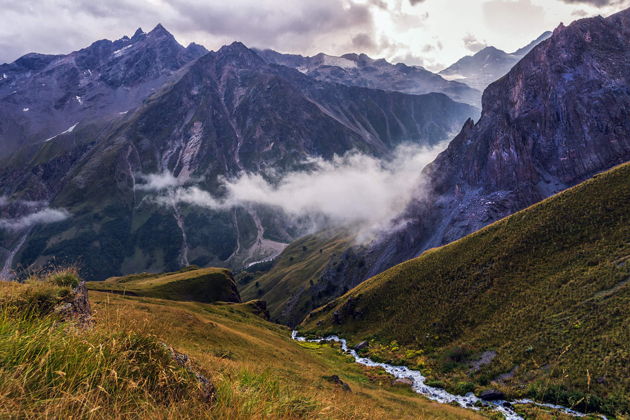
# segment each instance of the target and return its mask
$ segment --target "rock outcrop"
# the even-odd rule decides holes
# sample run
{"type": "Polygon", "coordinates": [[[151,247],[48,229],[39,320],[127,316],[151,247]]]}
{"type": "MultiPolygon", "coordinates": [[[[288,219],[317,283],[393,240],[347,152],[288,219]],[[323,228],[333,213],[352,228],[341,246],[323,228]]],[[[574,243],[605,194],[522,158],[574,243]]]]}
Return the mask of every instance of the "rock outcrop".
{"type": "Polygon", "coordinates": [[[59,316],[62,321],[71,322],[82,328],[87,328],[93,324],[93,320],[91,308],[88,297],[88,290],[84,281],[79,283],[79,284],[63,301],[53,308],[53,313],[59,316]]]}

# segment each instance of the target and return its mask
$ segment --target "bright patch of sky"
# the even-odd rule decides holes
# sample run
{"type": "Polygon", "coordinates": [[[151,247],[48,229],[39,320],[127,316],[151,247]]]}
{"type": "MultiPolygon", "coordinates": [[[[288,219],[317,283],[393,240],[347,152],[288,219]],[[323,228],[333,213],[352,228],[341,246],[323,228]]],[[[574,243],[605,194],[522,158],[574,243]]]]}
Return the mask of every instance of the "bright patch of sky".
{"type": "Polygon", "coordinates": [[[131,35],[138,26],[148,30],[160,22],[182,43],[197,42],[213,50],[238,39],[251,47],[270,48],[285,52],[313,55],[321,51],[335,56],[350,52],[364,52],[374,57],[424,66],[432,70],[439,70],[466,55],[471,54],[489,44],[510,52],[524,46],[547,30],[552,30],[561,22],[568,23],[578,18],[601,14],[605,16],[630,6],[630,0],[267,0],[110,0],[103,2],[88,0],[35,0],[27,2],[0,0],[0,8],[3,12],[3,23],[0,27],[0,62],[9,62],[28,52],[65,53],[84,47],[99,39],[117,39],[126,34],[131,35]]]}

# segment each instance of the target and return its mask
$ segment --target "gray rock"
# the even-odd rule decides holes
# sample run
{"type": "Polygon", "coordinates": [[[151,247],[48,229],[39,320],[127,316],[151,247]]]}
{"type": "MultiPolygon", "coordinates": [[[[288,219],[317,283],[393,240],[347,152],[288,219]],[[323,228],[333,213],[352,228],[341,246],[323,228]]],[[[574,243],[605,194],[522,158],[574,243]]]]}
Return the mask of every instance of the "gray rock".
{"type": "Polygon", "coordinates": [[[413,381],[412,379],[408,378],[399,378],[393,381],[393,385],[395,386],[399,385],[400,386],[412,386],[414,382],[413,381]]]}
{"type": "Polygon", "coordinates": [[[357,351],[367,348],[369,345],[370,344],[366,341],[363,341],[354,346],[354,350],[358,350],[357,351]]]}
{"type": "Polygon", "coordinates": [[[351,389],[348,384],[347,384],[340,379],[338,375],[332,375],[330,376],[324,376],[323,378],[327,381],[340,386],[343,390],[347,392],[351,392],[351,389]]]}

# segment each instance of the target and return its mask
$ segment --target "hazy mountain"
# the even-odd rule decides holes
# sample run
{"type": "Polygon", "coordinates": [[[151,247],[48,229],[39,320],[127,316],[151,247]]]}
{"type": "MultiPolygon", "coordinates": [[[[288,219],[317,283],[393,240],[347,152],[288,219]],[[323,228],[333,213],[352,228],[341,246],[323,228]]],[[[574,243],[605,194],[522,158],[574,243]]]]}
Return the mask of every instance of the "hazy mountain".
{"type": "MultiPolygon", "coordinates": [[[[326,159],[355,150],[374,156],[386,157],[401,142],[431,145],[444,140],[476,111],[473,107],[455,102],[443,94],[411,95],[321,82],[288,67],[266,63],[259,55],[238,42],[205,55],[184,68],[137,108],[106,121],[84,122],[49,141],[33,145],[8,159],[0,172],[0,195],[6,197],[3,211],[10,220],[24,221],[17,229],[5,230],[0,238],[8,256],[15,255],[11,265],[38,266],[51,261],[79,261],[90,280],[129,272],[173,270],[190,263],[236,267],[275,255],[300,232],[297,226],[281,218],[277,211],[258,208],[214,209],[180,203],[165,196],[158,202],[156,197],[172,187],[193,185],[216,197],[224,193],[219,179],[235,176],[243,171],[275,175],[301,167],[311,156],[326,159]],[[17,203],[39,201],[42,212],[49,208],[64,209],[71,217],[50,225],[35,224],[28,208],[18,209],[17,203]],[[160,186],[146,188],[148,174],[162,179],[160,186]]],[[[142,53],[140,44],[125,51],[142,53]]],[[[38,218],[55,215],[36,213],[38,218]]]]}
{"type": "Polygon", "coordinates": [[[464,83],[478,90],[483,91],[487,86],[501,78],[511,70],[513,66],[532,50],[534,47],[551,36],[551,32],[546,32],[538,38],[526,46],[512,53],[507,53],[501,50],[491,46],[485,48],[473,55],[464,57],[438,74],[449,80],[458,81],[464,83]]]}
{"type": "Polygon", "coordinates": [[[0,64],[0,157],[6,156],[24,145],[42,142],[83,122],[99,119],[111,118],[138,106],[143,100],[162,86],[179,68],[208,52],[202,47],[193,43],[185,49],[159,24],[150,33],[145,33],[140,29],[130,38],[126,36],[116,41],[100,40],[86,48],[66,55],[27,54],[10,64],[0,64]]]}
{"type": "Polygon", "coordinates": [[[434,92],[444,93],[456,101],[467,103],[477,107],[480,105],[481,91],[473,89],[463,83],[448,80],[419,66],[408,66],[402,63],[392,64],[383,59],[373,59],[364,54],[346,54],[340,57],[327,55],[322,53],[311,57],[281,53],[271,50],[256,50],[262,57],[269,62],[291,67],[318,80],[338,83],[350,86],[356,86],[400,92],[411,94],[424,94],[434,92]]]}

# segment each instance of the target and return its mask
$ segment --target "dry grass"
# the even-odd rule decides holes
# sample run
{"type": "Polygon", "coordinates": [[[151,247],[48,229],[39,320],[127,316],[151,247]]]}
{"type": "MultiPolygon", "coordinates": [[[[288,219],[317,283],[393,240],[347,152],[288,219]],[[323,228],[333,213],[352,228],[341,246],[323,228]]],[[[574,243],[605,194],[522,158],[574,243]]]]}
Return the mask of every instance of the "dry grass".
{"type": "Polygon", "coordinates": [[[27,284],[1,283],[0,318],[0,418],[50,418],[115,419],[140,418],[163,419],[298,419],[302,418],[353,419],[391,418],[472,419],[481,418],[478,414],[459,408],[432,403],[404,388],[392,386],[385,376],[364,370],[334,347],[292,342],[288,329],[268,322],[253,314],[251,304],[209,304],[117,295],[103,292],[91,292],[90,297],[96,321],[92,329],[82,330],[55,318],[47,302],[57,302],[73,290],[68,286],[57,286],[53,280],[32,280],[27,284]],[[176,363],[164,343],[190,356],[195,368],[210,379],[216,389],[211,403],[201,397],[200,386],[193,374],[176,363]],[[348,393],[323,378],[338,374],[353,390],[348,393]],[[27,310],[44,302],[47,310],[27,310]],[[23,298],[44,295],[46,299],[23,298]]]}

